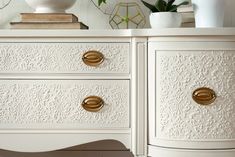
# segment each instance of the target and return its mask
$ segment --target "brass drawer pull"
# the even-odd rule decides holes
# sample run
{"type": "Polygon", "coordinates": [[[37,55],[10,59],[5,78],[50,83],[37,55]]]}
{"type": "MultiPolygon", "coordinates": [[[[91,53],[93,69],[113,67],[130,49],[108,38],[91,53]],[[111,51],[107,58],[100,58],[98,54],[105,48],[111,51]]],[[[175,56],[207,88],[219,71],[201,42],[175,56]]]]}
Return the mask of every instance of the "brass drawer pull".
{"type": "Polygon", "coordinates": [[[210,88],[202,87],[203,88],[199,88],[194,91],[192,97],[195,102],[201,105],[208,105],[212,104],[215,100],[217,96],[216,96],[215,92],[211,89],[210,88]]]}
{"type": "Polygon", "coordinates": [[[92,112],[96,112],[100,111],[103,107],[104,105],[104,101],[102,100],[103,99],[97,96],[90,96],[86,98],[85,98],[82,103],[82,107],[87,111],[92,112]]]}
{"type": "Polygon", "coordinates": [[[101,53],[97,51],[89,51],[85,53],[84,52],[82,59],[85,64],[89,66],[93,66],[95,67],[100,65],[104,60],[104,55],[101,53]]]}

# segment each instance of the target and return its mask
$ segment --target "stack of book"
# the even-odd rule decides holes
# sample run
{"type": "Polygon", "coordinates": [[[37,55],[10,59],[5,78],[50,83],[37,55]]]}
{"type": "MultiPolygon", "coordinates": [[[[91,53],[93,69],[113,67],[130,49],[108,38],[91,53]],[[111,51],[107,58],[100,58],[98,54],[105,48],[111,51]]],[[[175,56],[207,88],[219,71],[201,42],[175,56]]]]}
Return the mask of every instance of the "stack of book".
{"type": "Polygon", "coordinates": [[[183,6],[179,7],[177,11],[182,14],[182,27],[195,27],[195,18],[194,14],[193,7],[192,5],[186,5],[188,6],[183,6]]]}
{"type": "Polygon", "coordinates": [[[21,13],[21,21],[19,22],[11,22],[10,24],[12,29],[87,29],[90,28],[81,22],[79,22],[78,17],[73,14],[65,13],[21,13]]]}

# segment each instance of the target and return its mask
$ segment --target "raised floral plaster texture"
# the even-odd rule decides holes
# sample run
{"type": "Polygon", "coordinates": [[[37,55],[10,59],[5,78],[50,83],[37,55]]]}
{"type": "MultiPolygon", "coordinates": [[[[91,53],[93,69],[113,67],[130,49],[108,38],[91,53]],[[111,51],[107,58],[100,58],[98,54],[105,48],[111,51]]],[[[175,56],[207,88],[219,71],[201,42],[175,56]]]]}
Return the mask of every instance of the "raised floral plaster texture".
{"type": "Polygon", "coordinates": [[[202,140],[231,139],[235,139],[235,82],[235,51],[158,51],[156,59],[157,65],[156,75],[158,80],[156,85],[158,90],[156,95],[157,101],[157,137],[162,139],[177,140],[197,140],[204,141],[202,140]],[[212,104],[208,106],[202,106],[193,101],[192,96],[193,91],[200,87],[209,87],[215,91],[217,95],[216,101],[212,104]]]}
{"type": "Polygon", "coordinates": [[[129,43],[0,43],[0,72],[9,73],[33,73],[31,72],[40,73],[91,73],[89,72],[98,73],[129,73],[129,51],[130,47],[129,43]],[[84,53],[91,50],[99,51],[104,55],[105,59],[101,65],[97,67],[90,67],[83,63],[82,58],[84,53]]]}
{"type": "Polygon", "coordinates": [[[71,129],[111,128],[129,128],[129,81],[125,80],[104,80],[106,81],[98,80],[44,80],[2,80],[0,83],[0,128],[5,129],[50,129],[56,128],[71,129]],[[93,95],[101,97],[105,103],[104,107],[98,113],[89,112],[83,109],[81,105],[83,100],[88,96],[93,96],[93,95]]]}

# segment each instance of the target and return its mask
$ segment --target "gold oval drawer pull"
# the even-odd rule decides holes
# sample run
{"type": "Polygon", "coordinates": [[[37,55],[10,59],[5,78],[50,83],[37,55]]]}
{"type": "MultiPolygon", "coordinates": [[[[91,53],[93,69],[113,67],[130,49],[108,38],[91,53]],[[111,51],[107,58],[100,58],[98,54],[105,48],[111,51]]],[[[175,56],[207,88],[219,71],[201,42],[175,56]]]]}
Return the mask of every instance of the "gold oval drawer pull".
{"type": "Polygon", "coordinates": [[[92,112],[96,112],[100,111],[103,107],[104,106],[104,102],[103,99],[97,96],[90,96],[86,98],[85,98],[82,103],[82,107],[87,111],[92,112]]]}
{"type": "Polygon", "coordinates": [[[216,97],[216,96],[215,92],[211,89],[210,88],[202,87],[203,88],[199,88],[194,91],[192,97],[195,102],[201,105],[207,105],[211,104],[215,101],[216,97]]]}
{"type": "Polygon", "coordinates": [[[104,60],[104,55],[101,53],[97,51],[89,51],[85,53],[84,52],[82,59],[85,64],[89,66],[93,66],[95,67],[100,65],[104,60]]]}

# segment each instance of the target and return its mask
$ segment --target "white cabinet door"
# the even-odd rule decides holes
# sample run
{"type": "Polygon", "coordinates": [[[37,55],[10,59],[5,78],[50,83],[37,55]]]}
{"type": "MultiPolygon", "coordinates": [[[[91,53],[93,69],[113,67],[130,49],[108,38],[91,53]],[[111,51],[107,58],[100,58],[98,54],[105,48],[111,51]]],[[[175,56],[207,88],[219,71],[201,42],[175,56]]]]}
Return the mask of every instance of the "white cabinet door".
{"type": "Polygon", "coordinates": [[[228,148],[235,148],[235,54],[234,43],[226,43],[220,42],[216,43],[190,42],[186,43],[166,42],[160,43],[151,42],[149,46],[149,127],[149,141],[151,145],[167,147],[203,149],[228,148]]]}

